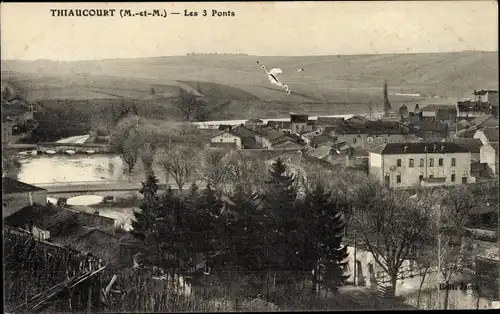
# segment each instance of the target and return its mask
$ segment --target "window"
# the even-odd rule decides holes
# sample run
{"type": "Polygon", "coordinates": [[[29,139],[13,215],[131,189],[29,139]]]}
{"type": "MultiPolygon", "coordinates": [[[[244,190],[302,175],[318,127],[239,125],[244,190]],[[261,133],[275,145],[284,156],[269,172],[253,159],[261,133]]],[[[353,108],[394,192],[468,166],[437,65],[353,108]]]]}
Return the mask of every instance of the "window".
{"type": "Polygon", "coordinates": [[[424,167],[424,160],[422,157],[420,160],[420,165],[418,166],[423,167],[424,167]]]}
{"type": "Polygon", "coordinates": [[[401,159],[397,159],[397,167],[401,167],[401,159]]]}
{"type": "Polygon", "coordinates": [[[220,142],[223,142],[223,139],[221,137],[220,142]]]}
{"type": "Polygon", "coordinates": [[[463,177],[462,178],[462,184],[467,184],[467,177],[465,176],[463,177]]]}
{"type": "Polygon", "coordinates": [[[389,187],[390,185],[390,175],[391,174],[387,173],[386,172],[384,180],[385,186],[389,187]]]}
{"type": "Polygon", "coordinates": [[[414,159],[409,159],[409,167],[412,168],[414,167],[414,159]]]}
{"type": "Polygon", "coordinates": [[[433,167],[434,165],[434,160],[435,159],[431,158],[429,160],[429,167],[433,167]]]}
{"type": "Polygon", "coordinates": [[[354,137],[353,140],[353,144],[356,144],[357,142],[357,138],[354,137]]]}
{"type": "Polygon", "coordinates": [[[451,166],[453,167],[456,166],[456,158],[452,158],[451,162],[451,166]]]}
{"type": "Polygon", "coordinates": [[[434,173],[433,172],[429,172],[429,178],[433,178],[434,177],[434,173]]]}
{"type": "Polygon", "coordinates": [[[439,158],[438,163],[439,166],[443,166],[443,158],[439,158]]]}
{"type": "Polygon", "coordinates": [[[40,238],[41,240],[45,240],[45,232],[41,231],[40,234],[40,238]]]}
{"type": "Polygon", "coordinates": [[[454,171],[452,171],[451,176],[451,182],[456,182],[456,175],[454,171]]]}
{"type": "Polygon", "coordinates": [[[397,182],[397,183],[401,183],[401,173],[398,173],[396,178],[397,182]]]}

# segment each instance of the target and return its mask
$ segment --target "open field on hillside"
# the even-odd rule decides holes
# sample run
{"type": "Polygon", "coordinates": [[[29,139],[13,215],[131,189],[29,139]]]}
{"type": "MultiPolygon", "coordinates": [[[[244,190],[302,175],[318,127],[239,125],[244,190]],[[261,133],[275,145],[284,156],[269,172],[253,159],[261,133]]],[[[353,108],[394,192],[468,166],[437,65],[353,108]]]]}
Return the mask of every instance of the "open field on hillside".
{"type": "Polygon", "coordinates": [[[382,87],[384,80],[388,81],[389,93],[420,93],[422,97],[401,96],[389,95],[394,111],[404,104],[412,109],[418,102],[420,106],[430,103],[454,103],[456,98],[467,96],[474,89],[498,87],[498,61],[496,52],[464,52],[459,53],[334,56],[277,57],[234,56],[189,56],[68,62],[36,61],[2,61],[2,80],[13,84],[29,101],[51,102],[64,99],[69,102],[86,99],[95,100],[103,104],[112,99],[130,99],[158,115],[175,119],[179,116],[172,104],[172,98],[182,89],[197,93],[198,89],[205,97],[219,100],[211,103],[209,119],[228,119],[282,116],[292,111],[304,111],[317,114],[368,113],[370,103],[374,112],[382,110],[382,87]],[[256,60],[270,67],[279,67],[283,69],[282,80],[292,88],[292,95],[286,95],[283,90],[270,84],[256,60]],[[441,98],[425,97],[438,94],[441,98]],[[156,92],[154,96],[150,94],[151,88],[156,92]],[[301,67],[304,72],[296,72],[301,67]],[[224,102],[224,107],[217,107],[224,102]]]}

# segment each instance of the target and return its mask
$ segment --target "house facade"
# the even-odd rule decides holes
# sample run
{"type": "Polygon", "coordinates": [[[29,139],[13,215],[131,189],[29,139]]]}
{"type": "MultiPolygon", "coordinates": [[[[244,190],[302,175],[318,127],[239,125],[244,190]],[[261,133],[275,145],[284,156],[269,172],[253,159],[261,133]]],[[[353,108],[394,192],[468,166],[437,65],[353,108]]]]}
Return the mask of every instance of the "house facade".
{"type": "Polygon", "coordinates": [[[487,164],[491,171],[494,175],[497,175],[498,166],[499,160],[498,149],[498,145],[494,146],[495,145],[485,144],[487,145],[483,145],[480,149],[480,163],[487,164]]]}
{"type": "Polygon", "coordinates": [[[309,120],[308,119],[308,115],[298,114],[290,114],[290,124],[291,132],[294,133],[301,133],[308,132],[312,131],[312,125],[308,124],[309,120]]]}
{"type": "Polygon", "coordinates": [[[492,106],[496,106],[497,108],[499,104],[498,101],[498,91],[494,90],[474,90],[471,94],[471,101],[476,102],[483,103],[487,103],[491,105],[492,106]]]}
{"type": "Polygon", "coordinates": [[[455,143],[445,142],[437,142],[433,143],[389,143],[376,148],[370,151],[368,165],[370,175],[382,182],[387,186],[393,188],[408,188],[431,184],[438,185],[453,185],[473,183],[474,179],[470,173],[471,158],[467,148],[455,143]]]}
{"type": "Polygon", "coordinates": [[[47,203],[47,190],[16,180],[6,177],[2,177],[2,190],[3,194],[2,201],[2,217],[4,218],[13,214],[23,208],[35,204],[41,204],[43,205],[47,203]]]}
{"type": "Polygon", "coordinates": [[[242,148],[242,142],[241,137],[232,134],[231,130],[227,130],[223,131],[210,139],[210,143],[213,144],[217,144],[221,143],[226,144],[234,144],[238,149],[242,148]]]}

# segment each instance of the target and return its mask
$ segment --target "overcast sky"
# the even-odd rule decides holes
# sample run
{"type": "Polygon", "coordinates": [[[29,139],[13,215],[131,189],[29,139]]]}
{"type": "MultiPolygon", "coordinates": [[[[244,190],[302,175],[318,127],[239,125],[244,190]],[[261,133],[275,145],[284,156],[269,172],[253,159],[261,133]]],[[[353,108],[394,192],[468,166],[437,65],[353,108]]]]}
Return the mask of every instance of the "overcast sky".
{"type": "Polygon", "coordinates": [[[498,6],[496,1],[473,1],[369,2],[329,2],[175,3],[95,3],[91,4],[1,3],[1,48],[2,59],[30,59],[79,60],[179,55],[183,55],[189,52],[237,52],[260,55],[322,55],[437,52],[471,50],[498,51],[498,6]],[[154,8],[177,12],[207,10],[234,11],[235,17],[186,17],[182,14],[165,18],[120,18],[115,12],[115,17],[51,17],[50,9],[86,8],[129,8],[135,11],[154,8]]]}

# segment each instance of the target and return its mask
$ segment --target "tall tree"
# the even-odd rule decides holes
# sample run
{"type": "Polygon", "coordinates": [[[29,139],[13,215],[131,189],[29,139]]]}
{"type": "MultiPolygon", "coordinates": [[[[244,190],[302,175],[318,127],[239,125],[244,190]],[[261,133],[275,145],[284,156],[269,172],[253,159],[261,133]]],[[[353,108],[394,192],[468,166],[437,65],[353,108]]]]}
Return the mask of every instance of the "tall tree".
{"type": "Polygon", "coordinates": [[[294,247],[287,244],[288,240],[297,229],[298,219],[296,211],[296,206],[297,192],[294,184],[295,178],[291,175],[286,175],[287,167],[282,159],[278,158],[272,165],[269,171],[269,178],[266,182],[266,190],[263,196],[264,202],[264,206],[268,220],[267,226],[268,230],[265,232],[268,248],[272,247],[274,249],[268,251],[268,258],[269,268],[280,269],[287,269],[291,267],[292,254],[295,254],[294,247]]]}
{"type": "Polygon", "coordinates": [[[183,89],[181,89],[177,98],[174,102],[174,104],[180,111],[184,120],[188,121],[192,121],[198,118],[204,111],[205,107],[205,103],[197,98],[197,96],[192,93],[188,92],[183,89]]]}
{"type": "Polygon", "coordinates": [[[360,236],[363,243],[372,255],[375,261],[389,277],[393,296],[395,292],[397,280],[401,278],[401,273],[404,262],[408,262],[412,254],[413,247],[420,242],[425,231],[429,228],[431,219],[431,206],[426,202],[420,202],[409,198],[405,193],[387,189],[379,185],[376,189],[372,189],[371,197],[367,197],[354,214],[356,233],[360,236]]]}
{"type": "Polygon", "coordinates": [[[392,108],[390,103],[389,101],[388,92],[387,81],[385,81],[384,84],[383,89],[384,107],[384,114],[387,118],[388,117],[392,108]]]}
{"type": "Polygon", "coordinates": [[[136,238],[143,242],[144,242],[144,253],[150,257],[154,256],[154,260],[158,261],[159,255],[159,243],[157,223],[157,215],[160,207],[160,203],[157,194],[158,187],[157,184],[157,180],[154,176],[150,176],[141,184],[143,185],[140,191],[142,198],[140,203],[139,210],[134,211],[134,218],[131,223],[132,227],[131,234],[136,238]]]}
{"type": "Polygon", "coordinates": [[[159,217],[159,229],[160,249],[162,253],[162,263],[165,268],[186,270],[190,256],[190,245],[186,211],[186,204],[178,195],[174,194],[171,188],[168,188],[166,193],[161,197],[161,211],[158,215],[159,217]]]}
{"type": "Polygon", "coordinates": [[[342,285],[349,276],[344,274],[344,269],[347,264],[346,260],[347,256],[347,247],[341,244],[344,232],[343,209],[338,206],[343,206],[343,202],[335,200],[331,192],[327,192],[322,184],[318,183],[313,189],[308,189],[303,202],[301,216],[302,225],[300,239],[303,239],[302,247],[306,248],[301,253],[303,268],[316,270],[313,275],[313,282],[322,282],[329,288],[335,291],[342,285]],[[319,265],[324,265],[326,272],[324,278],[318,278],[320,272],[319,265]]]}
{"type": "Polygon", "coordinates": [[[207,185],[200,198],[195,212],[191,213],[188,219],[189,231],[192,235],[192,241],[194,249],[197,253],[202,253],[205,257],[205,261],[206,265],[209,265],[211,256],[221,250],[222,240],[221,228],[222,226],[222,220],[221,211],[223,207],[222,200],[218,199],[211,187],[207,185]]]}
{"type": "Polygon", "coordinates": [[[172,144],[159,151],[158,162],[163,169],[167,177],[167,184],[169,178],[172,177],[176,183],[179,190],[183,189],[186,183],[194,177],[196,167],[198,158],[198,151],[191,147],[180,144],[172,144]]]}
{"type": "Polygon", "coordinates": [[[264,261],[264,246],[262,234],[263,230],[263,225],[262,214],[258,209],[258,194],[252,193],[241,184],[236,184],[235,188],[226,205],[227,212],[225,216],[225,236],[228,240],[226,243],[226,249],[227,255],[235,258],[229,263],[243,270],[258,270],[263,269],[264,261]]]}
{"type": "Polygon", "coordinates": [[[226,191],[226,186],[229,182],[230,159],[225,151],[217,151],[205,150],[201,152],[199,165],[196,172],[198,178],[208,184],[212,187],[219,197],[226,191]]]}

